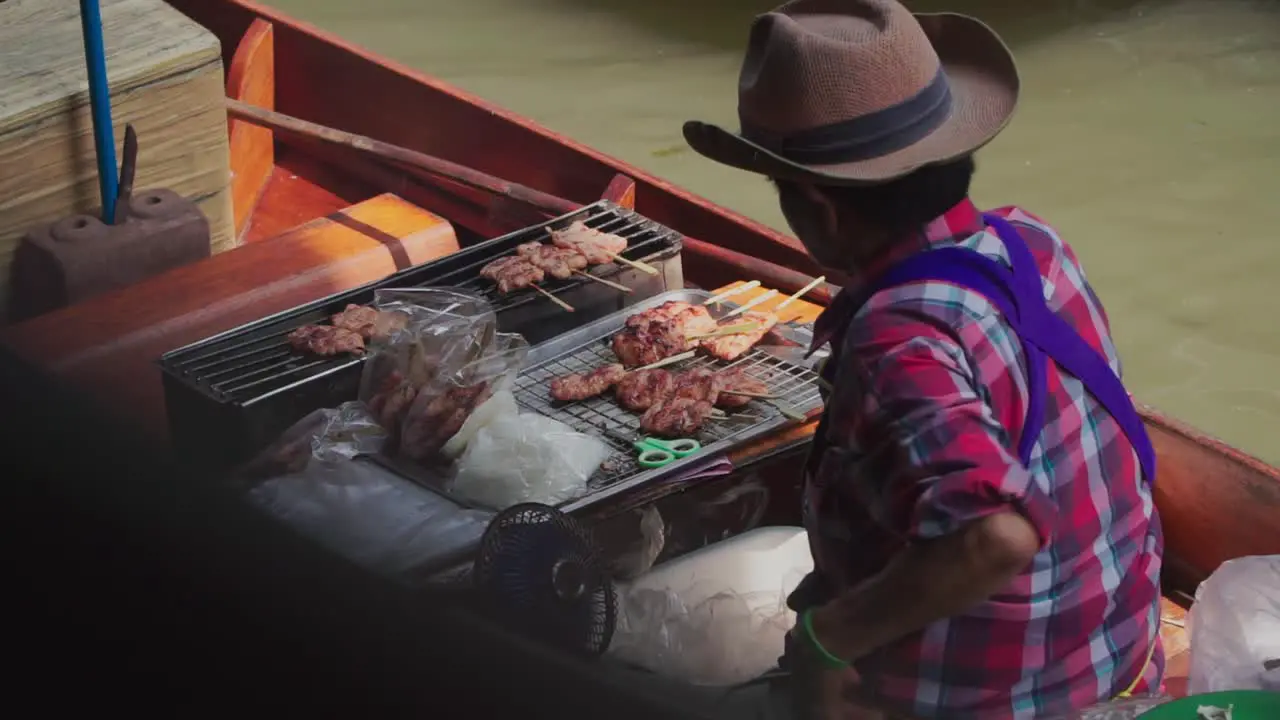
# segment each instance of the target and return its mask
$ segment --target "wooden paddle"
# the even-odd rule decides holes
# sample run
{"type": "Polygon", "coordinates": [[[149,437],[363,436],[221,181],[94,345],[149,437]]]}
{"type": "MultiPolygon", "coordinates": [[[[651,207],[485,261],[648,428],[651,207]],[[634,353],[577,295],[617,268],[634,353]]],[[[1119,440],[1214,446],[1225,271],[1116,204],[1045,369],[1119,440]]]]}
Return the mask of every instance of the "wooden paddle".
{"type": "MultiPolygon", "coordinates": [[[[228,115],[274,131],[306,140],[317,140],[352,149],[401,167],[406,167],[494,195],[495,200],[489,211],[496,212],[509,203],[516,203],[550,216],[564,215],[581,208],[580,204],[516,183],[500,179],[477,170],[430,155],[367,137],[331,128],[227,98],[228,115]]],[[[683,241],[684,252],[737,267],[742,273],[783,292],[794,293],[814,282],[814,278],[756,257],[686,236],[683,241]]],[[[806,294],[814,303],[829,305],[837,290],[827,283],[819,282],[806,294]]]]}

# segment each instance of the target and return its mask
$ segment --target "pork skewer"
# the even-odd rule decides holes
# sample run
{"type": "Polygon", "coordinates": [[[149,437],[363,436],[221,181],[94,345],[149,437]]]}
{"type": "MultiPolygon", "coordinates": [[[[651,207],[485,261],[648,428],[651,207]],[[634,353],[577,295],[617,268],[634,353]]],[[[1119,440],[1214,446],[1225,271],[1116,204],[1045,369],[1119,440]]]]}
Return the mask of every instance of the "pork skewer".
{"type": "Polygon", "coordinates": [[[563,229],[550,231],[552,243],[560,247],[574,247],[588,257],[593,264],[604,264],[609,261],[621,262],[651,275],[658,275],[659,271],[648,264],[623,257],[620,253],[625,251],[628,243],[626,239],[619,236],[593,229],[580,220],[563,229]]]}
{"type": "Polygon", "coordinates": [[[602,394],[625,379],[626,372],[622,365],[614,363],[583,373],[576,373],[555,378],[551,381],[549,390],[552,397],[557,401],[566,402],[582,401],[602,394]]]}

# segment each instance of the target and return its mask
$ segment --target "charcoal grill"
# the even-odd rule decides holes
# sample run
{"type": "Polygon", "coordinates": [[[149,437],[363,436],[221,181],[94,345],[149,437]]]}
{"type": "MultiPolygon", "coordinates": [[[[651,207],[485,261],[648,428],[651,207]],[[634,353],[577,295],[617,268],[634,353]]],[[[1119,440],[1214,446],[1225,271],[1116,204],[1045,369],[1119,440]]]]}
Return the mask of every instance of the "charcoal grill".
{"type": "Polygon", "coordinates": [[[481,294],[494,305],[501,331],[521,333],[533,345],[671,289],[684,287],[680,255],[683,239],[678,233],[608,201],[600,201],[562,217],[469,247],[446,257],[395,273],[382,280],[268,317],[165,354],[160,360],[171,438],[176,449],[215,468],[226,468],[246,461],[309,412],[356,398],[364,358],[345,356],[322,358],[296,352],[287,343],[288,334],[302,325],[325,322],[349,303],[370,304],[377,289],[413,287],[459,287],[481,294]],[[550,230],[562,228],[577,220],[629,240],[622,257],[647,263],[660,271],[656,277],[622,264],[589,269],[592,273],[634,289],[630,295],[579,276],[564,280],[548,279],[539,285],[575,308],[570,314],[532,289],[500,296],[493,283],[479,276],[479,270],[494,259],[511,254],[520,243],[548,240],[550,230]]]}

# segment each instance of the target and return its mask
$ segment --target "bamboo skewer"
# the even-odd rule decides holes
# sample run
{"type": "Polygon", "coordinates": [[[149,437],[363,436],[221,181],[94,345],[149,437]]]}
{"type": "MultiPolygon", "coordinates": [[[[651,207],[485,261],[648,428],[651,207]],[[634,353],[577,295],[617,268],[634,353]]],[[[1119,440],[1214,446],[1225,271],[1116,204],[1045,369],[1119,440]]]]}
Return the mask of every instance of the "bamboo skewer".
{"type": "Polygon", "coordinates": [[[820,276],[811,281],[795,293],[785,299],[774,308],[774,312],[778,311],[809,292],[821,283],[825,282],[825,276],[820,276]]]}
{"type": "Polygon", "coordinates": [[[770,299],[778,294],[778,290],[770,290],[727,314],[724,318],[731,318],[743,313],[756,306],[770,299]]]}
{"type": "Polygon", "coordinates": [[[585,277],[599,283],[618,290],[625,293],[633,293],[632,289],[624,285],[610,281],[580,270],[573,270],[574,274],[585,277]]]}
{"type": "Polygon", "coordinates": [[[620,255],[609,252],[609,256],[614,260],[625,264],[642,271],[650,275],[659,275],[660,273],[656,268],[643,262],[631,260],[620,255]]]}
{"type": "Polygon", "coordinates": [[[781,398],[781,396],[774,394],[761,394],[728,389],[723,389],[718,391],[721,394],[727,394],[755,399],[766,400],[776,400],[781,398]]]}
{"type": "Polygon", "coordinates": [[[711,338],[721,336],[738,334],[750,332],[758,327],[760,323],[752,322],[748,322],[739,324],[719,327],[715,330],[710,332],[686,336],[691,340],[698,340],[711,338]]]}
{"type": "Polygon", "coordinates": [[[566,311],[570,312],[574,312],[574,308],[570,305],[543,288],[535,284],[528,285],[529,286],[546,297],[566,311]]]}
{"type": "Polygon", "coordinates": [[[717,304],[728,298],[742,293],[760,286],[760,281],[756,280],[748,282],[714,296],[704,301],[704,305],[708,305],[717,304]]]}
{"type": "Polygon", "coordinates": [[[696,355],[696,351],[692,350],[686,352],[671,356],[657,362],[636,369],[639,370],[648,370],[655,369],[686,360],[692,358],[696,355]]]}

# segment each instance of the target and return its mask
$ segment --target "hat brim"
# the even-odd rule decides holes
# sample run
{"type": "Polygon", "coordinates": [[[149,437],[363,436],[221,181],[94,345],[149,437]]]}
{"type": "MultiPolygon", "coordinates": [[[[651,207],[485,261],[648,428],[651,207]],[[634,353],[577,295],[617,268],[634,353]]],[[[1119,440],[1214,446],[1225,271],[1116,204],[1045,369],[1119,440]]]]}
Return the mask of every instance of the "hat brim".
{"type": "Polygon", "coordinates": [[[833,185],[878,184],[901,177],[925,166],[948,162],[969,155],[989,143],[1008,123],[1016,107],[1020,83],[1012,53],[992,29],[975,18],[955,13],[916,14],[948,77],[953,104],[949,116],[936,130],[910,146],[877,158],[831,165],[804,165],[795,163],[717,125],[695,121],[686,122],[683,128],[684,138],[696,152],[716,162],[778,179],[833,185]]]}

